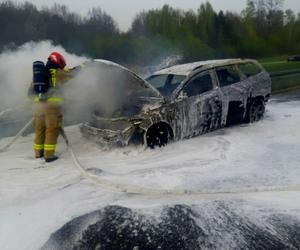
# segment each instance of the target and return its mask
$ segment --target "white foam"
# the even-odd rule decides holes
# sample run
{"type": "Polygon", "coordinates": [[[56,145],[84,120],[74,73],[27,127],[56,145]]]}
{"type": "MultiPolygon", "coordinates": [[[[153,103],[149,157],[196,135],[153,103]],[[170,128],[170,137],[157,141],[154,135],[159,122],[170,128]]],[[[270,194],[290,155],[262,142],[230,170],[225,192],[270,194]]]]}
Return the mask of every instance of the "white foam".
{"type": "MultiPolygon", "coordinates": [[[[108,152],[100,150],[93,144],[82,139],[77,126],[67,128],[67,132],[80,161],[88,168],[102,169],[108,172],[102,177],[112,182],[136,185],[145,188],[176,189],[216,189],[220,190],[233,188],[258,187],[264,186],[268,187],[297,186],[300,181],[299,155],[300,141],[300,101],[283,103],[272,102],[268,105],[266,118],[259,123],[248,125],[241,125],[220,130],[200,137],[171,144],[162,149],[144,151],[142,148],[132,148],[118,149],[108,152]]],[[[282,210],[286,213],[294,213],[300,209],[300,192],[284,192],[205,196],[164,196],[158,197],[136,196],[112,192],[102,188],[80,177],[61,138],[59,142],[58,151],[61,155],[60,160],[51,164],[46,164],[42,161],[33,159],[32,154],[32,145],[33,135],[29,135],[18,140],[8,152],[0,154],[0,249],[7,249],[37,249],[42,246],[52,233],[73,218],[108,205],[117,204],[140,209],[146,208],[149,213],[156,214],[158,207],[168,204],[200,204],[212,200],[244,200],[250,203],[260,204],[263,208],[282,210]]],[[[0,139],[0,146],[4,145],[10,138],[0,139]]]]}

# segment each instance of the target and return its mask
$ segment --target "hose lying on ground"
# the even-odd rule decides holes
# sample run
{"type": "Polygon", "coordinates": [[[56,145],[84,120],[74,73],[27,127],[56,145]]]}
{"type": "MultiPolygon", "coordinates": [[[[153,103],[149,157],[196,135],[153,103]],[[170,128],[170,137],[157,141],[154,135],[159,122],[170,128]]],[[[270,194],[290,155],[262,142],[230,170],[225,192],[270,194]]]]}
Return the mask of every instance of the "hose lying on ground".
{"type": "MultiPolygon", "coordinates": [[[[171,195],[175,196],[186,195],[198,195],[209,196],[213,195],[240,194],[275,192],[300,191],[300,186],[290,187],[259,187],[255,188],[251,187],[241,188],[237,188],[218,190],[204,190],[206,189],[198,190],[175,189],[171,190],[159,189],[145,188],[138,186],[128,184],[116,183],[112,181],[106,180],[98,175],[93,174],[86,171],[76,156],[65,132],[61,127],[60,131],[66,143],[67,147],[71,154],[72,159],[74,164],[77,168],[82,176],[105,189],[116,192],[135,194],[153,196],[160,196],[171,195]]],[[[0,153],[8,149],[28,128],[33,122],[35,118],[32,118],[12,139],[7,145],[0,149],[0,153]]]]}
{"type": "Polygon", "coordinates": [[[15,109],[10,108],[5,110],[4,110],[0,112],[0,118],[8,113],[13,111],[15,109]]]}
{"type": "Polygon", "coordinates": [[[0,149],[0,153],[4,152],[5,151],[20,137],[32,124],[34,120],[34,118],[31,118],[21,130],[13,137],[9,143],[2,148],[0,149]]]}
{"type": "Polygon", "coordinates": [[[172,190],[160,189],[145,188],[138,186],[128,184],[116,183],[112,181],[106,180],[100,176],[95,174],[89,173],[80,162],[76,156],[70,143],[64,131],[62,134],[64,138],[71,155],[74,164],[80,172],[82,176],[103,188],[115,192],[119,192],[123,193],[144,195],[153,196],[160,196],[171,195],[175,196],[188,195],[204,195],[202,196],[220,195],[247,194],[256,193],[279,192],[300,191],[300,186],[288,187],[255,187],[235,188],[219,190],[213,190],[205,189],[197,190],[175,189],[172,190]]]}
{"type": "Polygon", "coordinates": [[[13,108],[9,108],[5,110],[1,111],[0,112],[0,119],[4,116],[10,113],[14,113],[20,109],[24,109],[24,106],[16,106],[13,108]]]}

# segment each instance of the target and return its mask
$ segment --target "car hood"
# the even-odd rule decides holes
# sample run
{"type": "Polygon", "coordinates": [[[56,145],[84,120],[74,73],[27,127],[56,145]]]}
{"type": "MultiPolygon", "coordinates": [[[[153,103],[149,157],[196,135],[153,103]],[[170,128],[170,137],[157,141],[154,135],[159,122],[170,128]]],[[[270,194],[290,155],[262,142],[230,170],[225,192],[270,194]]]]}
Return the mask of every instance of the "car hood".
{"type": "Polygon", "coordinates": [[[97,59],[87,62],[82,66],[77,78],[77,80],[83,87],[80,95],[85,97],[83,102],[89,102],[90,111],[100,117],[110,118],[127,117],[133,117],[142,114],[147,109],[156,106],[164,100],[163,96],[149,83],[130,70],[118,64],[109,61],[97,59]]]}
{"type": "Polygon", "coordinates": [[[109,73],[109,72],[113,72],[113,75],[111,75],[112,79],[117,78],[117,80],[121,79],[123,82],[123,86],[120,87],[125,87],[129,89],[126,89],[134,92],[137,91],[139,92],[141,96],[156,99],[164,99],[164,98],[156,88],[155,88],[149,83],[134,72],[127,68],[123,66],[113,62],[105,60],[97,59],[94,60],[89,63],[95,67],[99,67],[100,70],[105,70],[109,73]],[[141,91],[146,89],[146,92],[141,91]],[[146,93],[146,96],[142,96],[145,95],[146,93]]]}

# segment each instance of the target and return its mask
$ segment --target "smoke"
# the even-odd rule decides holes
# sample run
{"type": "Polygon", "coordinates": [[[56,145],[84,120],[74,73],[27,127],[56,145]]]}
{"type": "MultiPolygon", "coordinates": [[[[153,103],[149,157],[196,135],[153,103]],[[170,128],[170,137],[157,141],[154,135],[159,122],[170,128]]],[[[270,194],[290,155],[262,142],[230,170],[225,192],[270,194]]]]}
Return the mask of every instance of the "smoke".
{"type": "Polygon", "coordinates": [[[42,41],[40,42],[29,42],[21,46],[14,49],[7,49],[0,54],[0,137],[13,135],[24,126],[27,121],[32,115],[31,101],[27,97],[28,89],[31,83],[33,75],[32,67],[32,63],[38,60],[46,62],[49,55],[52,51],[56,51],[64,55],[68,67],[73,67],[87,60],[87,58],[78,56],[68,53],[60,46],[55,46],[49,41],[42,41]]]}
{"type": "Polygon", "coordinates": [[[170,54],[166,54],[161,57],[158,58],[152,62],[147,65],[142,67],[136,66],[133,68],[144,78],[146,78],[153,74],[155,72],[164,68],[170,67],[175,65],[181,62],[183,59],[184,58],[182,54],[180,53],[168,53],[170,54]]]}
{"type": "Polygon", "coordinates": [[[158,97],[157,93],[150,88],[144,85],[144,81],[128,70],[110,62],[98,60],[86,63],[75,78],[69,81],[65,86],[66,108],[68,116],[74,119],[78,122],[90,120],[92,113],[96,112],[99,116],[106,117],[118,117],[131,116],[139,113],[143,105],[142,97],[158,97]]]}
{"type": "Polygon", "coordinates": [[[87,60],[87,58],[68,53],[60,46],[55,46],[49,41],[43,41],[39,42],[29,42],[15,49],[9,49],[0,54],[0,112],[8,108],[25,105],[27,101],[27,92],[32,80],[32,63],[38,60],[46,62],[49,55],[52,51],[56,51],[64,55],[68,67],[73,67],[87,60]]]}
{"type": "Polygon", "coordinates": [[[119,68],[104,64],[90,61],[90,62],[85,63],[76,76],[65,84],[64,88],[65,100],[66,98],[65,108],[68,120],[80,122],[88,120],[91,118],[91,114],[95,111],[100,112],[102,116],[111,116],[116,110],[122,106],[125,94],[125,78],[119,68]]]}
{"type": "MultiPolygon", "coordinates": [[[[9,49],[0,54],[0,114],[6,114],[6,110],[17,110],[13,112],[9,112],[9,119],[0,117],[0,121],[3,126],[3,120],[7,124],[9,120],[23,124],[27,118],[31,115],[31,102],[27,97],[28,89],[31,83],[33,74],[32,69],[32,63],[37,60],[46,62],[49,55],[53,50],[63,54],[67,62],[67,67],[71,68],[83,65],[77,72],[74,77],[65,84],[62,90],[66,101],[64,106],[65,114],[65,124],[72,124],[89,120],[95,110],[99,115],[107,117],[112,117],[130,116],[139,113],[142,107],[139,97],[158,97],[157,93],[150,88],[144,85],[143,80],[139,79],[135,74],[115,64],[104,61],[92,61],[85,57],[68,53],[60,46],[55,46],[49,41],[44,41],[40,42],[29,42],[15,49],[9,49]],[[136,95],[132,95],[133,91],[136,95]]],[[[167,64],[174,60],[172,57],[166,59],[167,64]]],[[[176,57],[175,61],[180,58],[176,57]]]]}

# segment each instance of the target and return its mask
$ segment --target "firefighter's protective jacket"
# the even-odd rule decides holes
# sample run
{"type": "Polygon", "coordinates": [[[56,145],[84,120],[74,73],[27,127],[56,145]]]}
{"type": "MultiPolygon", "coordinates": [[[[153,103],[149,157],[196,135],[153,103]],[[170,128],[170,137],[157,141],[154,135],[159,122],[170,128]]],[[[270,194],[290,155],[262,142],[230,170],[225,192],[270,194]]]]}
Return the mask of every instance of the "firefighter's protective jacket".
{"type": "Polygon", "coordinates": [[[49,68],[50,78],[49,83],[50,87],[46,94],[46,98],[42,102],[39,96],[36,95],[33,90],[33,83],[29,92],[31,92],[31,98],[34,103],[35,131],[35,138],[33,147],[35,152],[35,157],[38,158],[43,157],[46,159],[50,159],[54,157],[57,143],[57,141],[62,124],[62,118],[61,105],[64,100],[62,90],[62,85],[68,81],[72,76],[71,70],[65,70],[49,68]]]}

